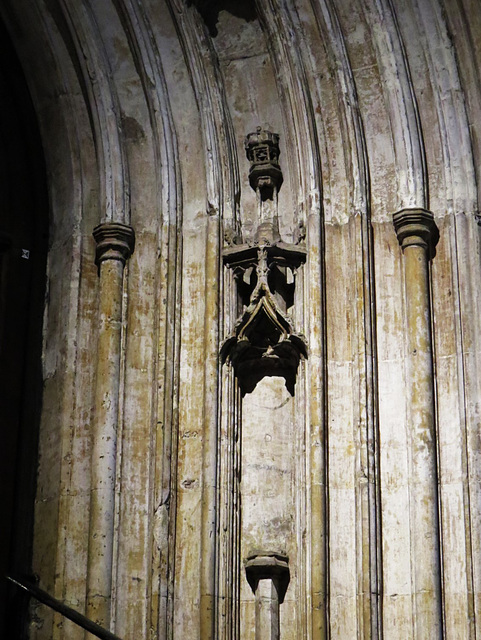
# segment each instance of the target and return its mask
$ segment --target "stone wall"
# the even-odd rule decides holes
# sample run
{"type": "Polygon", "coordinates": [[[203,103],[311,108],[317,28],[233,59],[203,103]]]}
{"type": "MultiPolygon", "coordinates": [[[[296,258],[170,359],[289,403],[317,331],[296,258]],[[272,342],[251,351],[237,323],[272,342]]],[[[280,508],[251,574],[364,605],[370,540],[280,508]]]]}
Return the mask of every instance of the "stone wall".
{"type": "MultiPolygon", "coordinates": [[[[480,183],[481,13],[475,0],[270,0],[254,2],[155,0],[6,1],[0,10],[18,52],[34,101],[46,158],[51,211],[43,356],[44,388],[35,515],[33,568],[43,589],[125,638],[243,638],[308,638],[476,638],[481,632],[481,465],[479,440],[481,344],[476,321],[481,311],[480,241],[477,220],[480,183]],[[254,174],[255,159],[246,157],[245,137],[279,134],[277,155],[254,174]]],[[[79,628],[40,605],[32,609],[31,638],[84,638],[79,628]]]]}

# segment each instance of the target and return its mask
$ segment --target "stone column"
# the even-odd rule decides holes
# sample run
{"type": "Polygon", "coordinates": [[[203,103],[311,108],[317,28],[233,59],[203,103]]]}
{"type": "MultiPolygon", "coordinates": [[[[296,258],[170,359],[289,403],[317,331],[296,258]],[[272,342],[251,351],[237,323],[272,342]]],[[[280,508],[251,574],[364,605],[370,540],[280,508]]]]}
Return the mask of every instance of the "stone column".
{"type": "Polygon", "coordinates": [[[99,306],[99,332],[97,350],[97,368],[96,389],[92,436],[91,471],[91,489],[87,589],[87,616],[108,630],[110,623],[115,487],[121,346],[123,279],[124,264],[133,251],[135,238],[133,228],[124,224],[109,222],[98,225],[92,232],[97,243],[96,256],[100,279],[99,306]]]}
{"type": "Polygon", "coordinates": [[[394,214],[393,221],[396,233],[404,255],[404,271],[408,352],[406,390],[408,401],[408,436],[411,445],[410,466],[410,479],[411,557],[414,587],[415,638],[431,640],[442,636],[442,617],[437,470],[437,454],[435,420],[433,365],[430,307],[429,262],[434,253],[434,248],[438,239],[438,231],[431,212],[420,208],[402,210],[394,214]]]}
{"type": "Polygon", "coordinates": [[[279,606],[283,602],[289,581],[288,557],[276,552],[268,552],[260,551],[250,555],[246,561],[246,577],[255,595],[255,640],[280,640],[280,623],[279,606]]]}

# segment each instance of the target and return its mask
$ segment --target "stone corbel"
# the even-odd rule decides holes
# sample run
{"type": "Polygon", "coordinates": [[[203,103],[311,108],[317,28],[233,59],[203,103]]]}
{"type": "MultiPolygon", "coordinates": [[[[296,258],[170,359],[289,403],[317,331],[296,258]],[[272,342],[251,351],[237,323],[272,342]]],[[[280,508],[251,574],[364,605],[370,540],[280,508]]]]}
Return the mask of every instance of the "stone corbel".
{"type": "Polygon", "coordinates": [[[95,263],[100,267],[100,263],[106,260],[119,260],[124,264],[133,252],[135,245],[135,234],[133,228],[125,224],[113,222],[101,223],[93,229],[93,235],[96,242],[96,252],[95,263]]]}
{"type": "Polygon", "coordinates": [[[433,258],[435,254],[435,248],[439,238],[439,232],[434,220],[433,212],[420,208],[415,208],[411,209],[403,209],[393,214],[393,223],[399,243],[404,251],[408,247],[417,245],[425,249],[429,258],[433,258]]]}
{"type": "Polygon", "coordinates": [[[255,613],[255,640],[278,640],[280,636],[280,624],[279,607],[284,600],[290,578],[288,558],[285,554],[279,552],[265,551],[258,551],[247,557],[245,565],[246,577],[255,595],[256,602],[255,613]]]}

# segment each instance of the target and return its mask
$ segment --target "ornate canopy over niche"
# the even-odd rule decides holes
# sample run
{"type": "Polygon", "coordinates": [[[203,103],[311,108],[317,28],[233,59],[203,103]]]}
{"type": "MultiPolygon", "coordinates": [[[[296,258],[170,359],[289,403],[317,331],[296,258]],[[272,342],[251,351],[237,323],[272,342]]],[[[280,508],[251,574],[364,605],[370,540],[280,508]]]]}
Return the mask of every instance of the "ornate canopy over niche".
{"type": "Polygon", "coordinates": [[[224,253],[224,262],[233,269],[240,301],[245,301],[243,312],[236,322],[233,332],[222,345],[221,354],[223,362],[228,358],[232,363],[243,394],[251,392],[264,376],[281,376],[285,378],[288,390],[293,395],[298,366],[301,356],[307,357],[307,345],[304,337],[295,332],[287,311],[293,303],[296,270],[305,260],[305,253],[301,248],[281,243],[273,245],[261,245],[257,247],[245,246],[229,250],[224,253]]]}
{"type": "Polygon", "coordinates": [[[277,205],[277,195],[283,180],[282,172],[279,164],[279,135],[259,128],[246,137],[245,148],[250,163],[249,182],[258,195],[258,222],[254,243],[237,245],[225,249],[223,256],[224,264],[233,269],[240,315],[231,334],[224,342],[221,349],[222,360],[231,362],[243,394],[253,391],[259,381],[266,376],[279,376],[285,378],[287,390],[293,395],[299,361],[302,356],[307,358],[307,343],[303,336],[295,332],[289,313],[295,302],[295,283],[297,270],[306,260],[306,251],[302,246],[282,242],[279,232],[277,205]]]}

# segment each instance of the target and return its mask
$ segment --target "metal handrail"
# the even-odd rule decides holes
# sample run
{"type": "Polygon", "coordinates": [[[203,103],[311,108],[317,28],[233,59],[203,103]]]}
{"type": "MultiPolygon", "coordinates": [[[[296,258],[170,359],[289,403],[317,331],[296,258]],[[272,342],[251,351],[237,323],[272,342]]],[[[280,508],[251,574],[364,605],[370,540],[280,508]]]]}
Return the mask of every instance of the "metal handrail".
{"type": "Polygon", "coordinates": [[[105,629],[82,614],[61,602],[37,586],[27,581],[13,578],[7,575],[6,579],[10,582],[26,592],[40,602],[53,609],[90,633],[103,640],[122,640],[118,636],[105,629]]]}

